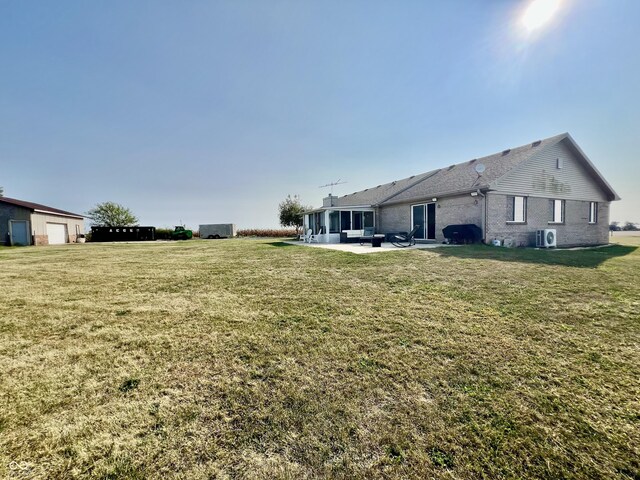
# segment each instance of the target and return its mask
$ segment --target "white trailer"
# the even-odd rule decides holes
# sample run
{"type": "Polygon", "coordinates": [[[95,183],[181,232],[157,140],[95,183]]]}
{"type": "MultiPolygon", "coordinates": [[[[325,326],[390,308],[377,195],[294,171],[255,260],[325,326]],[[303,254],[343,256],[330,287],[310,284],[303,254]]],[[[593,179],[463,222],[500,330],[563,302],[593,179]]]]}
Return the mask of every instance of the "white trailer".
{"type": "Polygon", "coordinates": [[[217,239],[222,238],[235,237],[237,232],[237,228],[235,224],[200,224],[199,229],[200,239],[217,239]]]}

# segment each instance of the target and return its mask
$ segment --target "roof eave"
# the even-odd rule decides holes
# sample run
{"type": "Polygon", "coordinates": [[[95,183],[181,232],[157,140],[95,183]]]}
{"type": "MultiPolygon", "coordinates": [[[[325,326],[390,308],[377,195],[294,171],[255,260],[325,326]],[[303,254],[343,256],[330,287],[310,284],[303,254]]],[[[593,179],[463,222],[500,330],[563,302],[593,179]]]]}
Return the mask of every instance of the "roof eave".
{"type": "Polygon", "coordinates": [[[338,205],[330,206],[325,206],[316,208],[311,210],[303,211],[302,214],[306,214],[329,210],[350,210],[368,208],[375,208],[375,205],[363,204],[365,205],[344,205],[336,206],[338,205]]]}
{"type": "Polygon", "coordinates": [[[452,191],[440,193],[435,193],[427,195],[422,195],[406,199],[392,201],[388,201],[380,205],[382,207],[393,205],[423,201],[430,198],[443,198],[465,195],[473,193],[478,191],[482,192],[486,192],[491,189],[486,185],[481,185],[479,186],[473,187],[466,189],[452,191]]]}
{"type": "Polygon", "coordinates": [[[84,220],[86,217],[79,215],[70,213],[66,213],[56,212],[47,210],[37,209],[35,208],[30,210],[36,213],[40,213],[48,215],[59,216],[67,217],[84,220]]]}

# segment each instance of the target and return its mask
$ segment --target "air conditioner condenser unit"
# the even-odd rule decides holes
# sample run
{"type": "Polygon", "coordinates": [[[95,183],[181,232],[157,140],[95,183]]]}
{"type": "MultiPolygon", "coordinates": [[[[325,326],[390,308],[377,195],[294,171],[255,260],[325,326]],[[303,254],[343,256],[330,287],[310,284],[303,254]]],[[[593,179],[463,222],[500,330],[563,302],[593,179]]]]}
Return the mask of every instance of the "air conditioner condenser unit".
{"type": "Polygon", "coordinates": [[[557,246],[557,238],[556,229],[541,229],[536,231],[536,247],[548,248],[557,246]]]}

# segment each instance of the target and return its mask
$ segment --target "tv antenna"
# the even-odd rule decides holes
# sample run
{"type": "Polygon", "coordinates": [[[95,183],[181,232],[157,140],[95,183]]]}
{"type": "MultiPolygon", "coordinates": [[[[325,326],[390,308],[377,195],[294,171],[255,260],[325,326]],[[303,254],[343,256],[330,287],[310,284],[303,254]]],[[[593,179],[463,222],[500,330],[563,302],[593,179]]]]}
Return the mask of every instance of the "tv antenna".
{"type": "Polygon", "coordinates": [[[330,187],[330,195],[333,195],[333,188],[334,186],[348,183],[345,181],[341,181],[341,179],[336,180],[338,181],[333,182],[320,186],[319,187],[319,188],[323,188],[330,187]]]}

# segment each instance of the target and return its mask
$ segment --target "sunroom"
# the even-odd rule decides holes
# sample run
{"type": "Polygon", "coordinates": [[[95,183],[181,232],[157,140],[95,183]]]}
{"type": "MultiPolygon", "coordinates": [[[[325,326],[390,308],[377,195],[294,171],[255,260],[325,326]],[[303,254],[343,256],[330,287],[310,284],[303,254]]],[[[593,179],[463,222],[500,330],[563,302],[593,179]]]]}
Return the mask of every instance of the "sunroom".
{"type": "Polygon", "coordinates": [[[315,209],[304,213],[304,232],[306,233],[310,230],[319,243],[340,243],[341,239],[341,233],[353,237],[362,235],[364,228],[375,228],[375,213],[373,208],[369,207],[355,207],[351,206],[347,208],[336,207],[315,209]]]}

